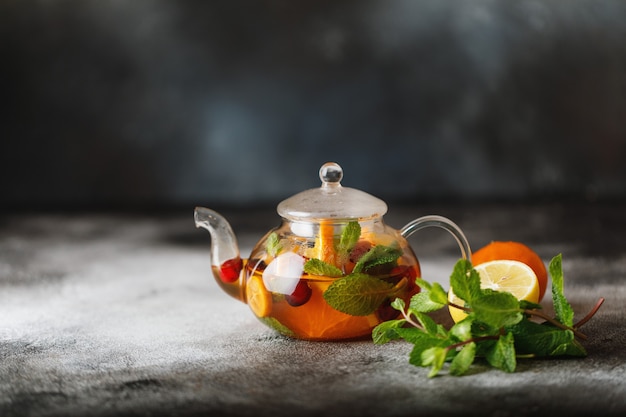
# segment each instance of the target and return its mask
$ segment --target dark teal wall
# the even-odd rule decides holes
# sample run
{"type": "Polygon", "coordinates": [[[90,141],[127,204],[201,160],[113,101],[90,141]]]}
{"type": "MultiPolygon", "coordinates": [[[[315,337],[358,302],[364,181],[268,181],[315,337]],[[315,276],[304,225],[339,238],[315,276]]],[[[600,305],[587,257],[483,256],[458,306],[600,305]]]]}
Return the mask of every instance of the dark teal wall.
{"type": "Polygon", "coordinates": [[[4,1],[0,3],[1,101],[0,187],[2,207],[39,206],[241,204],[257,201],[273,203],[300,190],[318,186],[317,168],[328,160],[338,161],[345,169],[344,183],[388,199],[409,201],[454,200],[616,199],[626,195],[626,2],[621,0],[465,1],[144,1],[4,1]]]}

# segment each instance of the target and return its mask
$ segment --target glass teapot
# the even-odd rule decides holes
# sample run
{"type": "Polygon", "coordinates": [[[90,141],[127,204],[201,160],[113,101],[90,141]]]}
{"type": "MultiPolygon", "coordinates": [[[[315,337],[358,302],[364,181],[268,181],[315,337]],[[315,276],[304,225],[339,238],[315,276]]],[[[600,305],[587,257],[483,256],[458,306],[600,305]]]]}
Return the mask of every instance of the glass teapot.
{"type": "Polygon", "coordinates": [[[215,211],[202,207],[195,207],[195,226],[207,229],[211,235],[211,261],[213,274],[220,287],[231,296],[247,304],[258,319],[281,334],[299,339],[325,341],[355,339],[371,336],[373,328],[384,321],[396,318],[399,312],[390,305],[398,296],[407,302],[419,289],[414,280],[421,275],[419,262],[407,241],[408,236],[425,227],[438,226],[450,232],[457,241],[463,258],[469,258],[470,248],[462,230],[450,220],[442,216],[430,215],[415,219],[399,230],[387,226],[382,219],[388,208],[385,202],[365,192],[340,185],[344,173],[338,164],[330,162],[322,166],[319,173],[322,184],[320,188],[303,191],[281,202],[276,209],[283,220],[279,226],[269,231],[255,246],[247,259],[241,259],[235,234],[226,219],[215,211]]]}

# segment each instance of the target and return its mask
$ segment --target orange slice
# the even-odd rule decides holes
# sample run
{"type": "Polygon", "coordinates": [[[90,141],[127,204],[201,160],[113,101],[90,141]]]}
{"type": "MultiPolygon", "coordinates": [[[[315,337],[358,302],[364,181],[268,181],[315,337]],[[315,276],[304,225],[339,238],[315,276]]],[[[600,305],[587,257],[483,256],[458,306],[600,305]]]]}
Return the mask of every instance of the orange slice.
{"type": "Polygon", "coordinates": [[[312,258],[316,258],[331,265],[335,265],[336,259],[336,255],[334,247],[334,227],[333,223],[326,221],[321,221],[320,223],[318,235],[316,236],[314,248],[312,250],[308,255],[312,258]]]}
{"type": "MultiPolygon", "coordinates": [[[[505,291],[510,293],[519,300],[524,300],[536,303],[539,301],[540,291],[539,283],[536,275],[532,268],[522,262],[509,260],[495,260],[478,265],[473,267],[480,276],[481,288],[485,289],[488,288],[497,291],[505,291]]],[[[467,316],[466,312],[460,309],[450,306],[449,311],[452,318],[455,322],[459,322],[467,316]]],[[[452,287],[448,294],[448,298],[451,303],[462,306],[466,303],[454,294],[452,287]]]]}
{"type": "Polygon", "coordinates": [[[266,289],[261,277],[255,275],[251,277],[246,286],[247,302],[253,312],[256,316],[261,318],[266,317],[270,314],[272,307],[272,298],[270,293],[266,289]]]}

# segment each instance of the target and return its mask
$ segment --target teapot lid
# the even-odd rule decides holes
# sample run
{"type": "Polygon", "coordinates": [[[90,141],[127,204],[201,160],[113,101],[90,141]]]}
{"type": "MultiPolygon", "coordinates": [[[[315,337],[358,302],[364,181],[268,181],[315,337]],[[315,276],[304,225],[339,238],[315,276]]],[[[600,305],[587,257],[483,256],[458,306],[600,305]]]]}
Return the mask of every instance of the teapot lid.
{"type": "Polygon", "coordinates": [[[343,187],[340,183],[343,176],[343,170],[339,165],[333,162],[327,162],[320,168],[319,173],[322,184],[320,188],[310,189],[299,193],[281,202],[276,209],[281,217],[296,221],[317,221],[327,219],[356,219],[363,220],[379,217],[387,213],[387,206],[385,202],[365,192],[353,188],[343,187]]]}

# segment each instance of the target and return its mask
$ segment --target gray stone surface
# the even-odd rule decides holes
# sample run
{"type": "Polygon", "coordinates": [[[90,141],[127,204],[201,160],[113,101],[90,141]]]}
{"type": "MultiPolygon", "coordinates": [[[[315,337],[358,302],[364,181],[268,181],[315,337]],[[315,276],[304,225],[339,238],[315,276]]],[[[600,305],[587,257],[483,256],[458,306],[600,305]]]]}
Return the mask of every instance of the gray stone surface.
{"type": "MultiPolygon", "coordinates": [[[[356,415],[370,416],[467,415],[496,416],[589,415],[624,415],[626,411],[626,313],[625,206],[504,206],[391,208],[387,221],[397,228],[416,216],[436,212],[453,218],[465,231],[472,245],[478,248],[490,240],[521,240],[531,245],[546,259],[563,252],[567,295],[579,316],[589,310],[602,295],[607,300],[595,318],[582,329],[590,337],[584,344],[590,355],[583,359],[521,360],[516,373],[508,374],[476,364],[468,375],[458,378],[445,375],[428,380],[426,370],[408,364],[409,345],[401,342],[378,346],[367,340],[347,343],[319,343],[291,340],[278,336],[255,319],[247,307],[221,292],[209,274],[209,234],[194,228],[191,210],[161,215],[64,213],[5,214],[0,217],[0,416],[161,416],[168,415],[273,416],[356,415]]],[[[424,266],[425,279],[445,283],[457,255],[453,240],[443,232],[423,231],[412,242],[424,266]]],[[[227,211],[245,253],[262,233],[279,220],[271,209],[247,212],[227,211]]]]}

